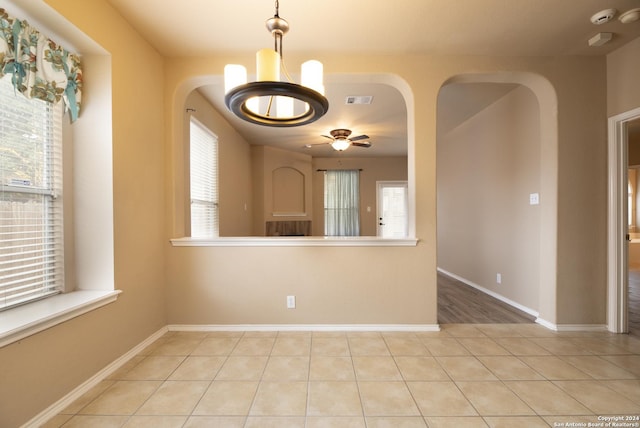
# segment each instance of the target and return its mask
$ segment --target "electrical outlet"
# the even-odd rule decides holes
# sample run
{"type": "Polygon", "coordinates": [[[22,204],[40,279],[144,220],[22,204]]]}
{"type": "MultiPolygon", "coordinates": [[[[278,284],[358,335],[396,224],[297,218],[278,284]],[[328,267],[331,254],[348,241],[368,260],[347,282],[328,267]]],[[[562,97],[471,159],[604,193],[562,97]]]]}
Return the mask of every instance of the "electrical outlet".
{"type": "Polygon", "coordinates": [[[497,284],[501,284],[502,278],[501,273],[497,273],[496,276],[496,282],[497,284]]]}
{"type": "Polygon", "coordinates": [[[287,296],[287,301],[286,299],[288,309],[295,309],[296,305],[296,300],[295,296],[294,296],[290,295],[292,296],[287,296]]]}

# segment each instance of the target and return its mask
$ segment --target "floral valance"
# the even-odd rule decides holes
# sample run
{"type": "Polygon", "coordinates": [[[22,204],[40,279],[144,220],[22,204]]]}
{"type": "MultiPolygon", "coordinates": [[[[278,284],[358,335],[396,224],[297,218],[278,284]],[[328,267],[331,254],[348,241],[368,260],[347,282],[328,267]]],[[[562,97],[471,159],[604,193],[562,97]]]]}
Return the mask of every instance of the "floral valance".
{"type": "Polygon", "coordinates": [[[72,123],[76,120],[80,111],[82,80],[82,73],[79,57],[60,46],[29,25],[27,21],[14,18],[8,15],[4,9],[0,8],[0,77],[8,74],[12,74],[12,82],[16,90],[28,97],[40,99],[53,103],[63,100],[66,108],[70,113],[72,123]]]}

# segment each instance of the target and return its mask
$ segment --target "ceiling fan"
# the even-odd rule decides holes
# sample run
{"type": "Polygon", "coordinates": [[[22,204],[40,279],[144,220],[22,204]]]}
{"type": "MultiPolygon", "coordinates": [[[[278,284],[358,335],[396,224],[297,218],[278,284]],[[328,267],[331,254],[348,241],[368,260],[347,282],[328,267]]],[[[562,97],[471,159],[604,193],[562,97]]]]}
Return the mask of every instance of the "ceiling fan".
{"type": "Polygon", "coordinates": [[[314,144],[306,144],[305,147],[310,148],[319,145],[329,144],[337,151],[343,151],[352,146],[362,147],[366,148],[371,147],[371,143],[363,140],[368,140],[369,136],[365,135],[361,135],[353,137],[349,137],[352,131],[348,129],[335,129],[330,132],[331,136],[323,135],[322,136],[331,140],[330,142],[314,144]]]}

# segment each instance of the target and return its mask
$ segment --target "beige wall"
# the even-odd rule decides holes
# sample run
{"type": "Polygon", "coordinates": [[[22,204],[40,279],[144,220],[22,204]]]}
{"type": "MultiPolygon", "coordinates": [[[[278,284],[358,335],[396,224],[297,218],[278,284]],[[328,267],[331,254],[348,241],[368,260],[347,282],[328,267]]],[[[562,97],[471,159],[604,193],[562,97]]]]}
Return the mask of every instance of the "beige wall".
{"type": "Polygon", "coordinates": [[[314,210],[313,235],[324,236],[324,175],[316,169],[361,169],[360,178],[360,220],[361,236],[376,236],[377,232],[376,210],[377,192],[376,181],[407,181],[407,157],[369,158],[364,157],[324,158],[313,158],[314,182],[313,180],[314,210]]]}
{"type": "MultiPolygon", "coordinates": [[[[640,166],[640,131],[635,133],[628,133],[628,162],[629,166],[640,166]]],[[[636,119],[635,122],[640,124],[640,119],[636,119]]]]}
{"type": "Polygon", "coordinates": [[[609,117],[629,111],[634,109],[640,107],[640,87],[638,70],[640,70],[640,38],[637,38],[607,56],[607,112],[609,117]]]}
{"type": "MultiPolygon", "coordinates": [[[[123,291],[116,302],[29,337],[0,349],[0,427],[20,426],[55,402],[156,331],[167,324],[163,263],[166,244],[164,198],[163,103],[163,59],[104,1],[49,0],[47,2],[111,54],[113,96],[112,100],[113,170],[115,287],[123,291]],[[143,79],[133,75],[143,65],[148,68],[143,79]]],[[[92,98],[99,92],[91,88],[101,83],[86,73],[84,107],[87,114],[92,107],[92,98]]],[[[76,140],[75,144],[91,145],[91,139],[76,140]]],[[[25,10],[40,3],[24,4],[25,10]]],[[[94,246],[100,247],[101,242],[94,242],[94,246]]],[[[78,123],[83,120],[82,112],[78,123]]]]}
{"type": "MultiPolygon", "coordinates": [[[[408,324],[435,324],[437,319],[436,290],[436,179],[435,170],[436,140],[435,125],[437,97],[441,85],[451,77],[473,73],[509,75],[523,70],[546,78],[556,94],[557,103],[544,110],[546,130],[558,130],[547,139],[552,141],[541,154],[550,158],[543,176],[560,179],[556,187],[558,198],[543,208],[557,226],[557,234],[541,243],[557,254],[547,275],[551,278],[541,296],[541,317],[552,323],[583,324],[604,324],[606,200],[606,121],[605,62],[603,58],[512,58],[346,55],[318,55],[327,72],[391,74],[407,100],[410,144],[409,177],[415,176],[416,233],[421,242],[413,248],[223,248],[168,248],[167,288],[170,301],[169,322],[174,323],[232,324],[249,322],[270,324],[311,323],[326,320],[336,323],[365,322],[408,324]],[[366,289],[357,305],[335,304],[340,296],[357,294],[366,289]],[[299,307],[293,311],[285,309],[285,294],[298,294],[299,307]],[[387,296],[391,289],[394,297],[381,307],[379,296],[387,296]]],[[[251,62],[251,53],[232,57],[178,58],[167,60],[166,105],[168,118],[181,114],[176,107],[194,82],[213,70],[222,70],[227,62],[251,62]]],[[[168,232],[169,236],[181,236],[180,214],[183,196],[169,189],[168,232]]],[[[176,121],[168,120],[167,134],[168,155],[179,163],[179,129],[174,128],[176,121]]],[[[179,182],[182,171],[168,170],[170,182],[179,182]]],[[[297,63],[294,55],[288,59],[291,65],[297,63]]]]}
{"type": "MultiPolygon", "coordinates": [[[[185,114],[184,141],[189,141],[189,117],[192,115],[218,137],[219,205],[220,236],[251,236],[252,206],[251,157],[250,146],[209,103],[198,91],[193,91],[188,97],[185,104],[185,114]],[[188,113],[186,109],[191,109],[188,113]]],[[[188,212],[184,215],[189,218],[188,212]]],[[[186,153],[189,147],[185,147],[186,153]]]]}
{"type": "Polygon", "coordinates": [[[444,135],[438,135],[437,151],[438,213],[438,267],[503,296],[530,309],[538,311],[539,281],[540,219],[539,206],[529,206],[529,194],[540,192],[540,107],[532,91],[520,86],[444,135]],[[501,284],[496,283],[497,272],[502,276],[501,284]]]}

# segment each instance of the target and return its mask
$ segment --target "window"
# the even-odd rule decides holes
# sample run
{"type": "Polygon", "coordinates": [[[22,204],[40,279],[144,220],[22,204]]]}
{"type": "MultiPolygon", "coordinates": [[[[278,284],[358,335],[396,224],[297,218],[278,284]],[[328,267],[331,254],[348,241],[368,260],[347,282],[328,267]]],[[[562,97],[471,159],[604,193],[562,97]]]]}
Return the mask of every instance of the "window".
{"type": "Polygon", "coordinates": [[[15,91],[9,74],[0,80],[0,293],[0,310],[5,309],[59,293],[63,288],[62,179],[62,113],[61,102],[56,105],[37,99],[28,99],[15,91]]]}
{"type": "Polygon", "coordinates": [[[325,172],[324,187],[325,236],[360,236],[359,223],[359,170],[330,170],[325,172]]]}
{"type": "Polygon", "coordinates": [[[190,180],[191,210],[191,236],[200,238],[219,237],[218,193],[218,182],[217,137],[203,125],[195,119],[191,117],[190,126],[190,180]]]}

